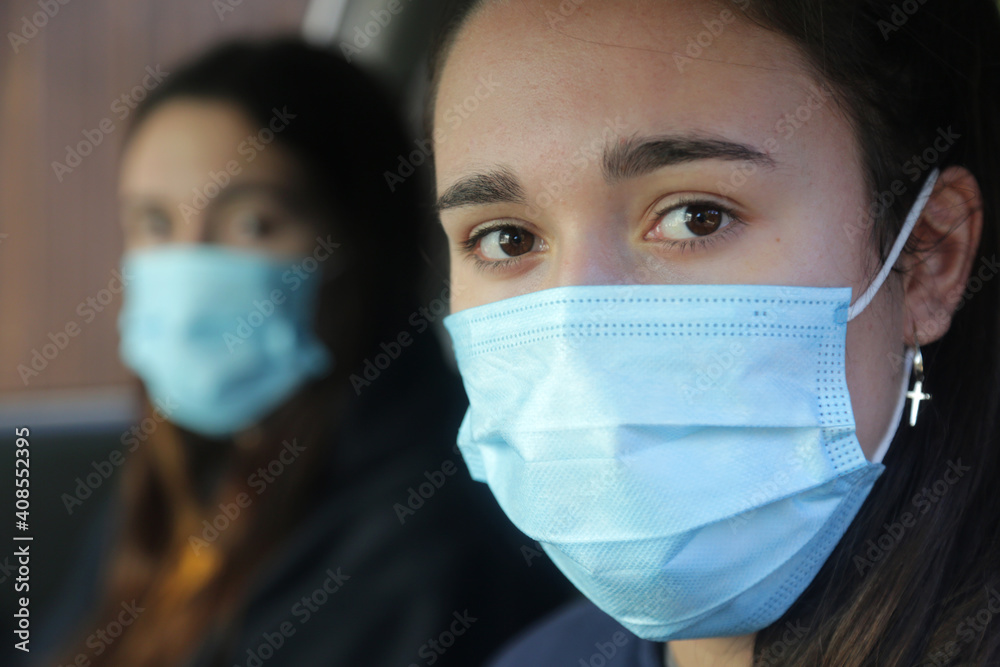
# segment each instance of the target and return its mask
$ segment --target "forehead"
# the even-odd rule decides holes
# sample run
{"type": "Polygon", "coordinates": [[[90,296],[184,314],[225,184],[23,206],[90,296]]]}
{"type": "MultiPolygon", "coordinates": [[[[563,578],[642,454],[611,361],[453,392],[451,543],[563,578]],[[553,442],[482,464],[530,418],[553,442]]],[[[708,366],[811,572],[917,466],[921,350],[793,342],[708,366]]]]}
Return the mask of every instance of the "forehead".
{"type": "MultiPolygon", "coordinates": [[[[761,147],[771,137],[781,150],[810,142],[843,141],[848,128],[840,119],[798,50],[782,36],[752,24],[743,14],[745,3],[681,0],[492,1],[470,18],[453,45],[441,76],[434,121],[439,183],[461,172],[482,167],[483,150],[488,147],[491,162],[519,163],[528,145],[539,158],[568,159],[590,140],[606,137],[608,127],[622,135],[692,133],[719,136],[761,147]],[[810,122],[793,137],[780,124],[800,125],[804,106],[810,122]]],[[[794,150],[788,150],[786,159],[795,161],[794,150]]]]}
{"type": "Polygon", "coordinates": [[[238,145],[253,129],[247,117],[235,106],[217,101],[180,98],[165,103],[150,114],[135,131],[125,151],[125,166],[153,169],[162,172],[188,169],[212,163],[220,157],[235,153],[238,145]]]}
{"type": "Polygon", "coordinates": [[[119,187],[122,192],[189,201],[193,190],[202,189],[212,173],[229,173],[233,180],[248,179],[281,180],[295,172],[297,163],[272,132],[262,138],[272,140],[263,144],[260,133],[268,126],[257,127],[239,107],[223,101],[180,98],[165,103],[150,114],[137,129],[123,151],[119,187]]]}

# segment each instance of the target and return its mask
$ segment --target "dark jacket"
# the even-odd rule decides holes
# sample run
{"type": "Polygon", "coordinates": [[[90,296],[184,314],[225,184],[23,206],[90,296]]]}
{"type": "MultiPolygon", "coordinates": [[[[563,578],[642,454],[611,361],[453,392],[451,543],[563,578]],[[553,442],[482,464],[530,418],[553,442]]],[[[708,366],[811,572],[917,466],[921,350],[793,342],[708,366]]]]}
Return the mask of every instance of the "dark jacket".
{"type": "Polygon", "coordinates": [[[491,663],[490,667],[664,667],[664,644],[640,639],[587,600],[582,600],[569,605],[544,620],[513,642],[491,663]]]}
{"type": "MultiPolygon", "coordinates": [[[[440,345],[430,331],[420,336],[369,386],[363,387],[350,419],[335,437],[312,507],[254,580],[240,628],[223,636],[209,636],[189,667],[339,666],[348,667],[478,666],[514,633],[570,596],[572,589],[546,558],[535,558],[535,546],[508,523],[486,486],[472,481],[454,443],[466,402],[458,376],[444,364],[440,345]]],[[[55,646],[77,631],[95,597],[101,560],[111,541],[111,507],[98,534],[102,535],[88,551],[76,584],[66,589],[64,610],[39,632],[32,651],[66,648],[55,646]]]]}

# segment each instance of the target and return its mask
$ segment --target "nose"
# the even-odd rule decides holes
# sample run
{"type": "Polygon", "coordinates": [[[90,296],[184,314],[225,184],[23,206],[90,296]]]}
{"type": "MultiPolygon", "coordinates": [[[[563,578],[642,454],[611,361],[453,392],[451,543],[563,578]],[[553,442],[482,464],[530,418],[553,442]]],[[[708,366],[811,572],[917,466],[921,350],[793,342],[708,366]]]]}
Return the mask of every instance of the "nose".
{"type": "Polygon", "coordinates": [[[206,213],[207,208],[199,209],[192,207],[179,207],[171,222],[171,240],[176,243],[208,243],[212,241],[206,213]]]}
{"type": "Polygon", "coordinates": [[[565,231],[553,246],[554,261],[548,280],[548,287],[587,285],[635,284],[641,282],[640,256],[632,246],[625,224],[611,224],[606,220],[580,220],[561,226],[565,231]]]}

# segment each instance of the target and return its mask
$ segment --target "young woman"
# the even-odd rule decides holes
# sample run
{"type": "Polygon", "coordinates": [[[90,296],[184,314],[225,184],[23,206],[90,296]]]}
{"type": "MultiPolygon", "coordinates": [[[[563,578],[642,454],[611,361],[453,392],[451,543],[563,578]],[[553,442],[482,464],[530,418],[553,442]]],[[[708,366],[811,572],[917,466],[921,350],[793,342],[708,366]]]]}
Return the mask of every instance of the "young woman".
{"type": "Polygon", "coordinates": [[[452,246],[453,314],[446,320],[471,404],[457,438],[473,477],[487,482],[511,521],[532,537],[591,602],[556,616],[499,659],[498,665],[883,666],[1000,664],[1000,502],[993,491],[1000,451],[998,236],[1000,213],[1000,16],[993,0],[951,2],[611,0],[600,2],[478,0],[457,6],[437,49],[429,108],[441,221],[452,246]]]}
{"type": "Polygon", "coordinates": [[[519,537],[495,528],[483,501],[454,476],[457,457],[450,436],[465,405],[458,380],[445,368],[431,324],[444,305],[429,303],[419,294],[426,216],[417,176],[388,189],[382,172],[411,150],[389,102],[367,77],[336,56],[291,39],[227,44],[174,71],[136,110],[122,157],[120,187],[125,248],[122,273],[128,281],[120,321],[122,359],[141,381],[148,406],[143,422],[121,438],[126,460],[120,492],[84,568],[82,586],[65,590],[66,614],[57,626],[61,665],[405,665],[431,659],[438,665],[474,664],[525,622],[557,601],[558,590],[537,566],[527,582],[519,537]]]}

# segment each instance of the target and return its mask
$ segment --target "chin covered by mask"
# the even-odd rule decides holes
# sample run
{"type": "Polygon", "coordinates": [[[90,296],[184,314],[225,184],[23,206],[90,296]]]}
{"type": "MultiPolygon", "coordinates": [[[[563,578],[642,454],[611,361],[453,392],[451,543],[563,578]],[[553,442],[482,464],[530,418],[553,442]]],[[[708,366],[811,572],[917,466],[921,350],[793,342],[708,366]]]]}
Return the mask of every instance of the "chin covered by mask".
{"type": "Polygon", "coordinates": [[[891,426],[870,462],[858,442],[845,371],[846,324],[867,306],[891,269],[931,192],[937,174],[931,174],[878,278],[852,305],[850,288],[743,285],[631,285],[558,287],[465,310],[445,318],[470,403],[457,439],[473,478],[488,483],[503,510],[521,531],[539,542],[560,569],[595,604],[641,638],[657,641],[738,635],[760,630],[777,620],[804,591],[846,531],[884,468],[880,462],[897,428],[906,390],[905,373],[891,426]]]}
{"type": "Polygon", "coordinates": [[[179,244],[129,252],[123,259],[122,270],[128,281],[118,324],[121,338],[120,355],[124,363],[142,380],[152,401],[169,406],[169,419],[178,425],[207,437],[226,437],[253,425],[282,404],[302,385],[329,372],[332,366],[332,355],[316,336],[313,325],[321,276],[289,280],[294,262],[274,259],[267,255],[212,245],[179,244]]]}

